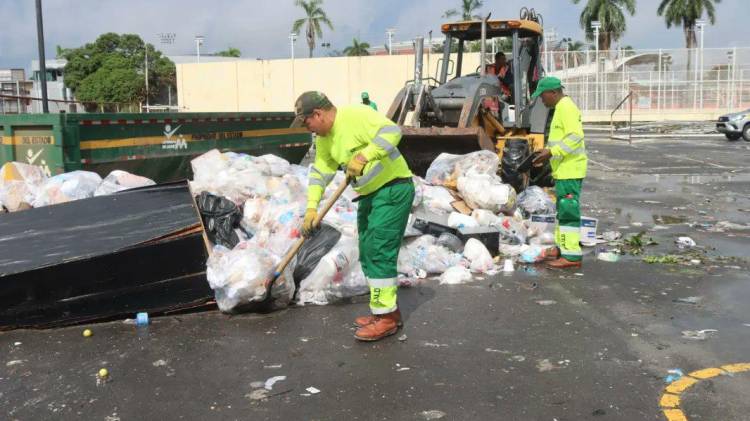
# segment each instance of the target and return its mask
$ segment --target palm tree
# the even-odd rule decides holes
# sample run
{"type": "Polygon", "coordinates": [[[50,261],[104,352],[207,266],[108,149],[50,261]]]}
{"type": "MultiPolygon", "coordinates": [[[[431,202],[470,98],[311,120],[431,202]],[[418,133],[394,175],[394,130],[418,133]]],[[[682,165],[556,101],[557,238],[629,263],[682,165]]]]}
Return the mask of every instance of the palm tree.
{"type": "Polygon", "coordinates": [[[305,10],[306,17],[296,20],[293,25],[292,32],[298,34],[303,25],[307,23],[306,34],[306,38],[309,49],[309,57],[312,57],[315,44],[316,37],[322,37],[322,32],[321,23],[325,24],[333,31],[333,26],[322,7],[323,0],[312,0],[308,1],[300,0],[295,0],[295,4],[305,10]]]}
{"type": "MultiPolygon", "coordinates": [[[[667,27],[669,28],[673,25],[682,25],[685,39],[686,48],[691,49],[696,47],[696,36],[695,31],[696,21],[702,17],[705,11],[711,24],[715,24],[716,19],[714,3],[718,4],[722,0],[662,0],[657,10],[658,16],[664,16],[667,27]]],[[[688,71],[691,67],[691,54],[688,54],[688,71]]]]}
{"type": "MultiPolygon", "coordinates": [[[[635,0],[587,0],[586,5],[581,13],[579,22],[581,27],[586,33],[586,38],[590,41],[594,41],[594,34],[589,31],[592,21],[599,21],[601,24],[601,31],[599,37],[599,49],[605,51],[609,51],[611,47],[612,42],[619,40],[626,30],[626,18],[624,12],[628,12],[631,16],[635,14],[635,0]]],[[[582,0],[572,0],[573,4],[578,4],[582,0]]]]}
{"type": "Polygon", "coordinates": [[[483,6],[483,0],[461,0],[461,10],[453,9],[448,10],[444,13],[443,18],[453,18],[454,16],[461,15],[462,19],[466,21],[477,19],[482,19],[482,17],[474,14],[477,10],[483,6]]]}
{"type": "Polygon", "coordinates": [[[351,46],[346,47],[343,51],[344,55],[351,56],[365,56],[369,55],[369,51],[370,45],[366,42],[360,42],[358,39],[354,38],[351,46]]]}

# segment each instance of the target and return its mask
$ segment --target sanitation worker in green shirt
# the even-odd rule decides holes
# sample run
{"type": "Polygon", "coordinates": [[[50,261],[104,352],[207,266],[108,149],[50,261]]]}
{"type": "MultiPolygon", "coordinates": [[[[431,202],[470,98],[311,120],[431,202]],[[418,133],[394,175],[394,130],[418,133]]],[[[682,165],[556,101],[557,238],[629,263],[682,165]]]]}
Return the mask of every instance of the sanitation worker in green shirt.
{"type": "Polygon", "coordinates": [[[545,250],[544,256],[554,259],[546,265],[552,268],[576,268],[581,266],[582,256],[580,245],[580,198],[582,183],[587,171],[587,159],[580,111],[570,97],[564,95],[561,81],[554,77],[544,77],[539,82],[531,98],[536,98],[540,96],[545,106],[554,109],[554,114],[551,122],[546,147],[533,162],[536,166],[550,159],[557,199],[556,248],[545,250]]]}
{"type": "Polygon", "coordinates": [[[319,203],[327,186],[340,166],[346,166],[346,174],[359,196],[357,217],[360,262],[370,288],[370,315],[357,318],[354,323],[359,327],[355,334],[357,340],[374,341],[396,333],[401,324],[401,317],[397,304],[397,258],[415,193],[410,169],[397,147],[402,135],[398,126],[371,108],[363,104],[335,107],[322,92],[310,91],[302,94],[295,103],[296,118],[310,131],[316,134],[316,157],[308,176],[308,202],[302,230],[306,237],[315,229],[314,223],[319,203]]]}

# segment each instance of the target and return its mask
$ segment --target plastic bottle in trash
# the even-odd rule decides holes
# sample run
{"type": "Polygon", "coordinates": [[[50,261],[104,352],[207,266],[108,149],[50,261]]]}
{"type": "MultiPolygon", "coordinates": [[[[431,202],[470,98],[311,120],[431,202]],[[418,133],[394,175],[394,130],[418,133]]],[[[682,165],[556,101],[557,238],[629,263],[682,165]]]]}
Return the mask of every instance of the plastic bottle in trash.
{"type": "Polygon", "coordinates": [[[136,316],[136,325],[139,326],[147,326],[149,323],[149,316],[147,312],[138,312],[136,316]]]}

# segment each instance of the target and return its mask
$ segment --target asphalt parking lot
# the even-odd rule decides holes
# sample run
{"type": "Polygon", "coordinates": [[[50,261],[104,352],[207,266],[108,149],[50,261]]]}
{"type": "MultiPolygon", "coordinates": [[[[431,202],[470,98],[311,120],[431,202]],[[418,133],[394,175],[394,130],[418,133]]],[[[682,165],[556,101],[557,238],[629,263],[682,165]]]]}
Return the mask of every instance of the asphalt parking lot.
{"type": "Polygon", "coordinates": [[[91,338],[82,338],[82,326],[43,331],[23,330],[0,333],[0,347],[5,359],[0,366],[0,413],[8,420],[54,419],[127,420],[141,419],[374,420],[679,420],[750,420],[750,270],[750,184],[750,142],[727,142],[723,137],[638,139],[631,144],[591,135],[586,139],[591,161],[582,196],[583,214],[599,218],[599,232],[618,230],[627,236],[641,232],[659,244],[645,247],[641,255],[625,255],[617,263],[596,260],[596,248],[587,248],[582,270],[560,271],[519,267],[511,276],[478,277],[468,285],[444,286],[434,280],[400,291],[400,305],[405,316],[404,330],[386,340],[369,344],[354,341],[351,321],[368,310],[364,296],[337,305],[296,307],[268,315],[225,316],[216,311],[159,317],[146,329],[117,321],[87,326],[95,332],[91,338]],[[678,236],[690,236],[698,245],[687,254],[673,243],[678,236]],[[680,263],[645,263],[644,256],[658,258],[667,255],[688,256],[680,263]],[[106,382],[97,382],[96,372],[104,366],[111,372],[106,382]],[[671,383],[665,381],[671,370],[681,370],[682,377],[671,383]],[[279,375],[270,391],[263,383],[279,375]]]}

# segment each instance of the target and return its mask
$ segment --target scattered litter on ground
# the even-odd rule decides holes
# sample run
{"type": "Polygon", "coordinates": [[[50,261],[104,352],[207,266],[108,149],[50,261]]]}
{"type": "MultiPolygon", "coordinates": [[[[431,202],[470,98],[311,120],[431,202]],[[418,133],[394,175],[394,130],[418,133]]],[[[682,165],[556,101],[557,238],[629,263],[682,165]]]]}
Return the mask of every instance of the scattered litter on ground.
{"type": "Polygon", "coordinates": [[[472,279],[471,271],[467,268],[463,266],[454,266],[447,269],[440,277],[440,284],[453,285],[466,283],[471,281],[472,279]]]}
{"type": "Polygon", "coordinates": [[[93,333],[90,329],[86,329],[82,332],[82,336],[85,337],[90,337],[94,334],[93,333]]]}
{"type": "Polygon", "coordinates": [[[600,260],[608,262],[618,262],[620,258],[619,254],[611,252],[603,252],[597,254],[597,259],[600,260]]]}
{"type": "Polygon", "coordinates": [[[719,331],[715,329],[704,329],[702,330],[688,330],[682,331],[682,337],[686,339],[699,340],[705,340],[709,337],[713,335],[715,333],[719,331]]]}
{"type": "Polygon", "coordinates": [[[602,239],[606,240],[606,241],[610,242],[618,240],[622,238],[622,233],[619,231],[607,231],[602,234],[602,239]]]}
{"type": "Polygon", "coordinates": [[[264,369],[278,369],[283,367],[283,365],[281,364],[276,364],[272,365],[268,365],[264,366],[264,369]]]}
{"type": "Polygon", "coordinates": [[[313,386],[306,388],[305,390],[309,393],[315,395],[313,394],[317,394],[321,392],[321,390],[320,390],[315,387],[311,387],[313,386]]]}
{"type": "Polygon", "coordinates": [[[689,297],[677,298],[672,301],[676,303],[691,304],[698,304],[703,298],[704,297],[696,296],[691,296],[689,297]]]}
{"type": "Polygon", "coordinates": [[[524,362],[526,359],[526,357],[522,355],[515,355],[509,358],[509,359],[516,362],[524,362]]]}
{"type": "Polygon", "coordinates": [[[135,321],[137,326],[147,326],[149,323],[149,317],[148,313],[144,312],[140,312],[136,314],[136,318],[135,321]]]}
{"type": "Polygon", "coordinates": [[[439,348],[440,347],[448,347],[448,345],[447,344],[443,344],[430,342],[426,342],[425,341],[424,346],[429,347],[439,348]]]}
{"type": "Polygon", "coordinates": [[[406,334],[402,334],[402,335],[398,337],[398,339],[400,342],[404,342],[405,341],[409,338],[408,337],[406,334]]]}
{"type": "Polygon", "coordinates": [[[21,346],[22,344],[22,342],[14,342],[14,346],[21,346]]]}
{"type": "Polygon", "coordinates": [[[679,248],[689,248],[694,247],[697,245],[696,243],[693,239],[689,237],[684,236],[682,237],[678,237],[675,241],[675,242],[679,248]]]}
{"type": "Polygon", "coordinates": [[[23,364],[24,360],[13,360],[6,363],[6,367],[11,367],[16,365],[20,365],[23,364]]]}
{"type": "Polygon", "coordinates": [[[678,369],[672,369],[668,370],[668,375],[664,378],[665,383],[671,383],[675,381],[680,380],[684,374],[683,374],[682,370],[678,369]]]}
{"type": "Polygon", "coordinates": [[[559,368],[549,361],[549,359],[543,359],[537,361],[537,365],[536,368],[537,368],[539,372],[546,372],[554,370],[559,368]]]}
{"type": "Polygon", "coordinates": [[[508,351],[495,349],[490,348],[486,348],[485,351],[485,352],[496,353],[500,353],[505,354],[509,353],[508,351]]]}
{"type": "Polygon", "coordinates": [[[543,306],[547,306],[556,304],[558,303],[554,300],[537,300],[536,303],[543,306]]]}
{"type": "Polygon", "coordinates": [[[433,420],[442,418],[446,416],[446,413],[442,411],[436,410],[430,410],[426,411],[422,411],[421,416],[426,420],[433,420]]]}
{"type": "Polygon", "coordinates": [[[260,388],[262,389],[256,389],[249,393],[245,395],[245,397],[251,400],[255,401],[259,401],[266,400],[268,397],[269,393],[268,392],[270,391],[260,388]]]}
{"type": "Polygon", "coordinates": [[[166,366],[167,364],[167,362],[165,360],[161,359],[158,360],[153,362],[152,365],[155,367],[166,366]]]}
{"type": "Polygon", "coordinates": [[[280,381],[286,380],[286,376],[275,376],[266,380],[264,384],[264,388],[267,390],[272,390],[275,383],[279,382],[280,381]]]}

